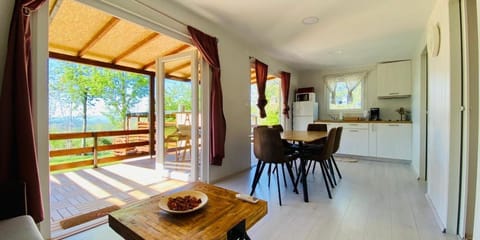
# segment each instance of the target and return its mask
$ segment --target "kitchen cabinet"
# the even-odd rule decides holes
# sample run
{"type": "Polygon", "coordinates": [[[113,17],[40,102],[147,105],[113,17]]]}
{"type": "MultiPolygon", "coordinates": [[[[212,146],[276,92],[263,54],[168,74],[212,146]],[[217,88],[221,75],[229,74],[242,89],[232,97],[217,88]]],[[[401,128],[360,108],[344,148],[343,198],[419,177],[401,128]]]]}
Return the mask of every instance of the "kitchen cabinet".
{"type": "Polygon", "coordinates": [[[411,141],[412,131],[411,124],[395,124],[376,124],[376,135],[377,139],[376,150],[376,156],[380,158],[401,159],[407,160],[411,160],[412,156],[411,149],[411,141]]]}
{"type": "Polygon", "coordinates": [[[408,160],[412,159],[411,147],[412,125],[409,123],[385,122],[356,123],[340,122],[318,122],[326,124],[328,130],[341,126],[343,127],[342,136],[338,153],[341,154],[354,155],[368,157],[375,159],[387,159],[408,160]]]}
{"type": "Polygon", "coordinates": [[[385,98],[406,97],[411,95],[411,83],[412,79],[411,68],[411,60],[402,61],[386,63],[382,63],[377,65],[377,96],[380,98],[385,98]]]}
{"type": "Polygon", "coordinates": [[[357,155],[364,156],[368,156],[369,150],[369,123],[334,123],[332,124],[327,124],[327,129],[329,130],[332,128],[341,126],[343,127],[341,140],[339,148],[337,153],[342,154],[357,155]]]}

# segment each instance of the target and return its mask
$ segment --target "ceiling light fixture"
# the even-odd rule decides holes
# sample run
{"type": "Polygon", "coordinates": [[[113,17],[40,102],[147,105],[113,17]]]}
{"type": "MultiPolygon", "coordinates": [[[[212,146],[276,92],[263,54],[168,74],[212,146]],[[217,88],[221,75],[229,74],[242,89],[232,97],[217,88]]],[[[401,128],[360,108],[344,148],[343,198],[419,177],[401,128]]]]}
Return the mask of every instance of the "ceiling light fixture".
{"type": "Polygon", "coordinates": [[[311,17],[307,17],[302,20],[302,23],[305,25],[310,25],[318,23],[319,19],[320,18],[313,16],[309,16],[311,17]]]}

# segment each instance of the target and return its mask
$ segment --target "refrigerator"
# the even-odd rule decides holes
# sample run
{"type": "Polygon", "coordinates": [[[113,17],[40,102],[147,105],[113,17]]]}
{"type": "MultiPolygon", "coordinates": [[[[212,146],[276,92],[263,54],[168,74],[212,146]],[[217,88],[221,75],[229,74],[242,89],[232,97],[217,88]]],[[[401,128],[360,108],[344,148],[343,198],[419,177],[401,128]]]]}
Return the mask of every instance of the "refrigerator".
{"type": "Polygon", "coordinates": [[[307,130],[307,126],[309,123],[313,123],[314,121],[318,120],[318,104],[317,102],[309,101],[301,101],[299,102],[294,102],[293,105],[293,130],[298,130],[303,131],[307,130]]]}

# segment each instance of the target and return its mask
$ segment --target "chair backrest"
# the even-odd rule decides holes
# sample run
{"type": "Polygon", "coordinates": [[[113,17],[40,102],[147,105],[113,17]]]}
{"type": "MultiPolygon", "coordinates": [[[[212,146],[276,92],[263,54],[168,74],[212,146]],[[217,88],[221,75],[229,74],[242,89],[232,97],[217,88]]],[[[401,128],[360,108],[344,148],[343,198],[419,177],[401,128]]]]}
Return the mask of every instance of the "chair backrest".
{"type": "Polygon", "coordinates": [[[337,130],[336,128],[332,128],[328,133],[328,137],[327,138],[324,147],[322,148],[322,152],[318,154],[314,154],[312,157],[313,160],[317,160],[319,161],[328,159],[333,153],[335,141],[335,138],[337,130]]]}
{"type": "Polygon", "coordinates": [[[338,150],[340,145],[341,137],[343,129],[343,127],[338,127],[336,133],[335,139],[334,148],[332,153],[336,153],[338,150]]]}
{"type": "Polygon", "coordinates": [[[327,131],[327,125],[325,124],[308,124],[307,129],[307,131],[327,131]]]}
{"type": "Polygon", "coordinates": [[[265,162],[269,162],[278,163],[283,162],[285,158],[283,148],[283,143],[282,143],[279,130],[275,128],[260,127],[256,127],[254,130],[254,153],[257,159],[265,162]]]}
{"type": "Polygon", "coordinates": [[[277,129],[281,132],[285,131],[284,130],[282,125],[280,124],[275,124],[277,125],[272,125],[271,128],[277,129]]]}

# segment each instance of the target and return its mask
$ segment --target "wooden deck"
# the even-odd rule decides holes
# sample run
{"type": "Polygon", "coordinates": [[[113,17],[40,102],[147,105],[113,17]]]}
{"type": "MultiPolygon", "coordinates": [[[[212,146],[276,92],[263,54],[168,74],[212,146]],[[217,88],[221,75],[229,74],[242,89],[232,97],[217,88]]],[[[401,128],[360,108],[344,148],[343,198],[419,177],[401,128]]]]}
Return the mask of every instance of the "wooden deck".
{"type": "MultiPolygon", "coordinates": [[[[53,239],[68,235],[70,232],[79,231],[79,229],[88,227],[89,223],[75,227],[63,229],[60,223],[63,220],[115,205],[120,207],[125,205],[169,190],[187,184],[183,181],[170,179],[161,176],[162,174],[155,170],[155,160],[148,157],[147,158],[132,160],[113,165],[103,167],[79,170],[77,171],[50,175],[50,186],[51,230],[53,239]]],[[[182,161],[168,160],[165,164],[165,168],[175,169],[186,172],[189,168],[189,161],[182,161]]]]}

